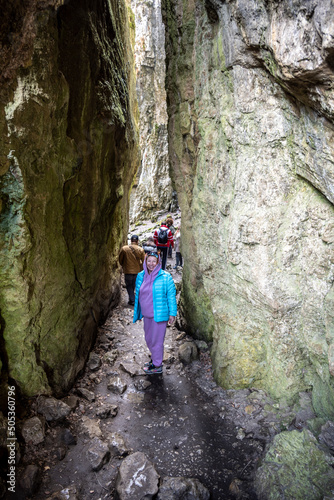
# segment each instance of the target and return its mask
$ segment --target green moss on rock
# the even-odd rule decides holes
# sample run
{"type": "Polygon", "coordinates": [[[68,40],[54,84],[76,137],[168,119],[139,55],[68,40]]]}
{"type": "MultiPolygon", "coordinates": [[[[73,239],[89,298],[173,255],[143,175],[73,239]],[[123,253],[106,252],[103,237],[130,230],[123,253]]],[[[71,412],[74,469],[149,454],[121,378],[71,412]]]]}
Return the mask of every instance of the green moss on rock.
{"type": "Polygon", "coordinates": [[[273,442],[265,456],[261,466],[256,472],[255,485],[258,496],[270,500],[280,500],[284,498],[288,500],[321,500],[327,495],[331,495],[334,484],[334,471],[332,467],[333,459],[320,450],[316,440],[310,432],[305,429],[301,432],[295,431],[283,432],[275,437],[273,442]]]}
{"type": "Polygon", "coordinates": [[[59,396],[68,389],[83,366],[94,341],[97,329],[119,297],[120,287],[118,252],[127,235],[129,191],[139,160],[133,61],[128,24],[128,11],[124,1],[112,0],[102,3],[102,8],[76,0],[59,8],[57,18],[48,8],[36,17],[36,32],[30,66],[19,71],[17,85],[12,100],[5,108],[12,152],[8,152],[10,168],[0,179],[1,212],[0,217],[0,304],[7,373],[16,382],[25,396],[53,392],[59,396]]]}
{"type": "MultiPolygon", "coordinates": [[[[332,416],[334,405],[332,382],[334,373],[332,248],[333,244],[332,228],[333,208],[327,186],[332,183],[332,164],[328,156],[333,140],[331,126],[299,102],[306,103],[305,80],[296,78],[296,89],[282,82],[282,74],[289,78],[292,67],[280,67],[271,50],[265,45],[267,24],[273,3],[261,7],[261,17],[252,17],[259,5],[247,2],[208,2],[193,0],[164,0],[167,49],[167,77],[170,154],[172,173],[182,211],[182,250],[185,264],[180,309],[192,332],[204,334],[206,320],[213,340],[212,353],[214,374],[217,381],[226,388],[256,387],[265,389],[273,398],[293,403],[301,391],[313,391],[314,408],[318,415],[332,416]]],[[[312,83],[308,87],[308,98],[315,99],[312,83]]]]}
{"type": "Polygon", "coordinates": [[[187,324],[187,328],[195,338],[202,339],[208,341],[212,341],[212,336],[214,324],[214,318],[212,312],[211,301],[204,288],[199,282],[198,282],[194,288],[187,277],[187,269],[184,274],[181,299],[179,306],[181,312],[187,324]]]}
{"type": "Polygon", "coordinates": [[[320,377],[315,375],[313,380],[312,401],[313,406],[316,413],[318,417],[334,420],[334,389],[332,385],[329,376],[327,381],[323,381],[320,377]]]}

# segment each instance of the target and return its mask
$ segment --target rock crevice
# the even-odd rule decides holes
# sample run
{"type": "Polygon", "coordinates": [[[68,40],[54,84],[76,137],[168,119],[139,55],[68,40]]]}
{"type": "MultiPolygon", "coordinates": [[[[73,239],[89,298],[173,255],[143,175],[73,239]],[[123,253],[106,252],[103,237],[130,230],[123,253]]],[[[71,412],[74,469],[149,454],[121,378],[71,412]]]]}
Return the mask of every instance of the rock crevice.
{"type": "Polygon", "coordinates": [[[141,164],[135,180],[131,197],[130,217],[133,221],[161,209],[172,210],[174,206],[172,182],[170,177],[169,166],[165,77],[165,30],[161,14],[161,0],[155,0],[151,2],[144,0],[131,0],[131,6],[133,11],[136,29],[135,48],[136,86],[140,119],[139,123],[141,156],[141,164]]]}

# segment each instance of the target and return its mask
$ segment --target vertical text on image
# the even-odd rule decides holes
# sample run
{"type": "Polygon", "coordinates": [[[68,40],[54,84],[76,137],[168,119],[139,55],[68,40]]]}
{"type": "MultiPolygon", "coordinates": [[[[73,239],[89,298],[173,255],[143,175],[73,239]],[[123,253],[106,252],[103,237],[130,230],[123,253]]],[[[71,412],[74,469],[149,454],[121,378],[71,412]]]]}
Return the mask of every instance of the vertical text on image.
{"type": "Polygon", "coordinates": [[[15,386],[8,386],[8,412],[7,419],[8,417],[7,437],[8,459],[8,470],[7,475],[8,491],[15,493],[16,479],[16,425],[16,407],[15,390],[15,386]]]}

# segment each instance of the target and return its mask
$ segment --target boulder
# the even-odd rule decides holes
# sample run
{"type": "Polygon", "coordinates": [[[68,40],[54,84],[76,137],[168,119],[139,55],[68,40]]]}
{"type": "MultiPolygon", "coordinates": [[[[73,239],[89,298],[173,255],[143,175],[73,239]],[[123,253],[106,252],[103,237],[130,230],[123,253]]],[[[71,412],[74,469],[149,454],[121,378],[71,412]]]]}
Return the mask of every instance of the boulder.
{"type": "Polygon", "coordinates": [[[195,478],[175,477],[165,477],[162,481],[162,485],[160,486],[158,495],[156,500],[209,500],[210,496],[210,492],[208,490],[200,481],[195,478]]]}
{"type": "Polygon", "coordinates": [[[84,416],[82,418],[82,426],[84,433],[88,435],[91,438],[97,437],[101,437],[103,435],[102,434],[101,430],[97,421],[89,418],[90,417],[84,416]]]}
{"type": "Polygon", "coordinates": [[[309,500],[322,499],[326,494],[330,496],[334,486],[334,471],[332,467],[333,460],[320,449],[314,436],[304,428],[302,432],[294,431],[281,433],[276,435],[255,476],[255,490],[260,499],[275,500],[281,498],[284,490],[284,497],[296,500],[309,500]]]}
{"type": "Polygon", "coordinates": [[[58,400],[52,397],[48,397],[40,396],[37,401],[37,409],[38,413],[42,414],[48,422],[60,421],[70,414],[71,408],[67,404],[60,400],[58,400]]]}
{"type": "Polygon", "coordinates": [[[152,385],[152,383],[145,379],[139,378],[141,379],[137,379],[134,383],[135,388],[140,391],[145,391],[148,387],[152,385]]]}
{"type": "Polygon", "coordinates": [[[127,388],[127,384],[123,381],[121,377],[117,375],[115,375],[110,377],[109,381],[107,386],[110,391],[117,394],[121,394],[124,393],[127,388]]]}
{"type": "Polygon", "coordinates": [[[98,354],[94,352],[91,352],[89,356],[89,358],[87,362],[87,366],[91,371],[95,371],[98,370],[101,365],[101,360],[98,354]]]}
{"type": "Polygon", "coordinates": [[[124,456],[129,454],[131,450],[130,449],[127,444],[124,438],[120,433],[116,432],[112,433],[109,433],[106,437],[107,441],[109,445],[109,449],[115,454],[120,456],[124,456]]]}
{"type": "Polygon", "coordinates": [[[107,444],[100,440],[99,438],[95,437],[92,441],[90,446],[87,452],[87,456],[92,467],[93,471],[98,471],[109,461],[110,457],[110,452],[107,444]]]}
{"type": "Polygon", "coordinates": [[[69,395],[64,398],[63,397],[63,402],[67,404],[71,409],[71,410],[75,410],[79,403],[79,399],[77,396],[70,394],[72,395],[69,395]]]}
{"type": "Polygon", "coordinates": [[[130,455],[124,459],[120,467],[116,481],[116,489],[120,500],[141,500],[145,498],[145,500],[151,500],[157,494],[158,490],[159,475],[157,473],[152,463],[148,459],[144,453],[137,452],[130,455]]]}
{"type": "Polygon", "coordinates": [[[34,445],[39,444],[44,441],[45,435],[44,424],[42,420],[37,416],[35,416],[25,421],[22,428],[22,435],[26,444],[30,443],[34,445]]]}
{"type": "Polygon", "coordinates": [[[78,387],[77,389],[77,393],[82,397],[88,401],[91,402],[95,401],[95,394],[87,389],[82,387],[78,387]]]}
{"type": "Polygon", "coordinates": [[[120,366],[123,370],[131,375],[131,377],[138,376],[142,375],[143,373],[142,368],[134,361],[125,360],[120,363],[120,366]]]}
{"type": "Polygon", "coordinates": [[[185,364],[190,364],[190,363],[198,358],[198,349],[195,342],[190,341],[182,344],[179,348],[178,353],[180,361],[185,364]]]}

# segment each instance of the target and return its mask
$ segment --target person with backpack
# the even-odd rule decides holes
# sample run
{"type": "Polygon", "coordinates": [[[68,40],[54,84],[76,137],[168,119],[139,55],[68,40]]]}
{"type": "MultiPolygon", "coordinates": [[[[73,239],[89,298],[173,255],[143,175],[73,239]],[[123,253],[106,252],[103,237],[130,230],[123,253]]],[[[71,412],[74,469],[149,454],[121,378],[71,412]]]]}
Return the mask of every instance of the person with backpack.
{"type": "Polygon", "coordinates": [[[164,221],[159,228],[155,230],[153,237],[158,250],[162,255],[162,270],[165,270],[166,266],[167,258],[167,254],[169,246],[174,247],[174,242],[172,233],[168,227],[166,221],[164,221]]]}
{"type": "MultiPolygon", "coordinates": [[[[166,223],[171,232],[173,236],[173,240],[174,242],[174,237],[176,230],[173,224],[174,222],[172,218],[173,217],[168,216],[166,220],[166,223]]],[[[168,257],[171,258],[172,258],[172,246],[169,246],[168,251],[168,257]]]]}
{"type": "Polygon", "coordinates": [[[135,292],[135,284],[138,273],[143,270],[143,264],[145,257],[145,252],[138,244],[139,239],[137,235],[131,235],[131,244],[123,246],[120,253],[119,258],[119,262],[123,269],[125,279],[125,283],[129,298],[128,305],[134,305],[135,301],[134,290],[135,292]]]}
{"type": "Polygon", "coordinates": [[[144,372],[149,375],[162,373],[162,367],[164,347],[164,342],[167,324],[173,325],[177,313],[176,288],[171,274],[161,269],[161,264],[160,255],[156,252],[149,252],[146,256],[143,266],[144,270],[137,275],[136,283],[135,304],[134,308],[133,323],[144,318],[144,324],[145,340],[151,355],[151,361],[146,363],[143,368],[144,372]]]}

